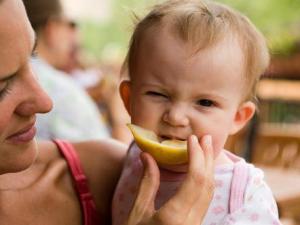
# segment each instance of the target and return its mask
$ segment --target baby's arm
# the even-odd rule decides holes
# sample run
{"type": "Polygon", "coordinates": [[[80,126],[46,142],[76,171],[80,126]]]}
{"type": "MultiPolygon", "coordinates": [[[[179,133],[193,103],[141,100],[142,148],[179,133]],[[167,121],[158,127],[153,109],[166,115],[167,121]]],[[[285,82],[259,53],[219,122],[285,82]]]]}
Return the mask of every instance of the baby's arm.
{"type": "Polygon", "coordinates": [[[278,213],[277,206],[271,191],[265,182],[263,178],[263,173],[260,169],[252,168],[250,170],[250,177],[247,188],[245,194],[244,203],[242,207],[229,215],[225,219],[221,224],[224,225],[251,225],[255,224],[272,225],[279,225],[281,224],[278,217],[278,213]]]}

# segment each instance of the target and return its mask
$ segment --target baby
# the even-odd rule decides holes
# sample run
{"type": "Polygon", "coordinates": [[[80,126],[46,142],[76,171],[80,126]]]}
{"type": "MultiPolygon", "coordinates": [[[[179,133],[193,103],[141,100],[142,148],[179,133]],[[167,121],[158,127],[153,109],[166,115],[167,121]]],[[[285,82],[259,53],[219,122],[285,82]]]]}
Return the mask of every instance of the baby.
{"type": "MultiPolygon", "coordinates": [[[[171,0],[155,6],[147,16],[138,22],[133,33],[129,50],[125,64],[130,79],[122,82],[120,88],[121,96],[134,124],[153,131],[162,139],[186,140],[191,134],[195,134],[199,139],[208,134],[212,136],[215,161],[215,187],[214,196],[202,224],[206,225],[235,224],[257,224],[270,225],[279,224],[277,207],[270,190],[263,180],[263,172],[252,165],[223,149],[228,136],[234,134],[244,127],[254,114],[256,106],[253,102],[255,98],[254,88],[257,81],[269,64],[269,56],[264,37],[246,17],[226,6],[212,1],[192,0],[171,0]]],[[[121,225],[128,216],[137,192],[137,188],[142,176],[143,167],[139,157],[141,151],[134,142],[129,149],[128,156],[113,199],[113,225],[121,225]]],[[[177,190],[185,176],[186,165],[180,165],[161,168],[161,181],[154,206],[158,208],[168,200],[177,190]]]]}

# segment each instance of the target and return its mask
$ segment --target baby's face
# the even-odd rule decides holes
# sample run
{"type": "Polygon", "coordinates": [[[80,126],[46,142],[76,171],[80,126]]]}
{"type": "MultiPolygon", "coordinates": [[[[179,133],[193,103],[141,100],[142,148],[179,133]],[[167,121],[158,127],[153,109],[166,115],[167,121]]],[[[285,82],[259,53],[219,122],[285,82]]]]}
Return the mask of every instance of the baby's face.
{"type": "Polygon", "coordinates": [[[243,55],[238,44],[231,41],[224,41],[210,48],[202,50],[192,57],[187,45],[174,38],[168,33],[163,31],[149,36],[141,42],[133,71],[131,75],[131,81],[129,87],[129,93],[128,101],[124,100],[132,119],[132,123],[154,131],[157,135],[163,139],[171,139],[186,140],[189,135],[196,134],[199,138],[206,134],[212,135],[215,154],[216,156],[223,147],[229,134],[234,133],[241,128],[239,109],[241,104],[243,87],[244,82],[242,78],[244,70],[243,63],[243,55]]]}

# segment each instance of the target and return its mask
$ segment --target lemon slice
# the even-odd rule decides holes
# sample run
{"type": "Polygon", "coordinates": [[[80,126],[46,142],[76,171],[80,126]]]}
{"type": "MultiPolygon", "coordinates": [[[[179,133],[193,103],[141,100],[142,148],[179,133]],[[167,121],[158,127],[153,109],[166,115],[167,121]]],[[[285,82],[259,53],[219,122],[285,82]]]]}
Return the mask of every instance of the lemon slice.
{"type": "Polygon", "coordinates": [[[128,125],[134,137],[135,141],[141,150],[149,153],[156,160],[159,165],[177,165],[186,163],[188,161],[187,148],[187,142],[178,140],[165,140],[160,142],[158,137],[153,131],[147,130],[143,128],[133,124],[128,124],[128,125]]]}

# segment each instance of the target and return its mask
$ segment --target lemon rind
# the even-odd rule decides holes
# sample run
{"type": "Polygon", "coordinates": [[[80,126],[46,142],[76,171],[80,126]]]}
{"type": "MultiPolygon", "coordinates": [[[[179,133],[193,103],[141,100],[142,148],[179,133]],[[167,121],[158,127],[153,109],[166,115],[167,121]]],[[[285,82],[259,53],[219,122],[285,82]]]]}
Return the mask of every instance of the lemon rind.
{"type": "Polygon", "coordinates": [[[145,129],[133,124],[128,124],[129,127],[132,132],[133,135],[136,143],[141,150],[147,152],[153,156],[156,161],[160,164],[165,165],[177,165],[186,163],[188,160],[187,152],[187,148],[186,147],[178,146],[174,146],[168,145],[158,142],[158,139],[155,133],[151,131],[149,131],[145,129]],[[139,131],[146,132],[152,139],[144,137],[137,132],[139,131]]]}

